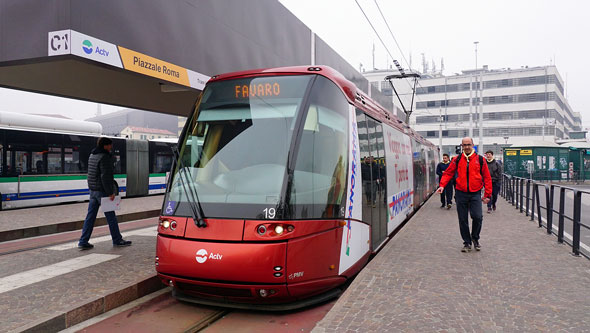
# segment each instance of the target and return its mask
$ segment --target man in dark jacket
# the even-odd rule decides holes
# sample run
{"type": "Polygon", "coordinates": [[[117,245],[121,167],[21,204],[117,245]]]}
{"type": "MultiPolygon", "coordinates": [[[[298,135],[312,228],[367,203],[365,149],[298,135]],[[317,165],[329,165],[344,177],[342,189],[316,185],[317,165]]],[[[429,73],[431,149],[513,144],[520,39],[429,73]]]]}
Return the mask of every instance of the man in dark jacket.
{"type": "Polygon", "coordinates": [[[473,242],[476,251],[480,251],[480,245],[479,241],[483,218],[482,209],[482,201],[487,204],[492,194],[492,181],[487,166],[483,158],[474,151],[472,138],[466,137],[462,139],[463,153],[453,159],[444,173],[437,192],[442,193],[445,187],[457,173],[456,184],[456,202],[461,235],[465,246],[460,251],[465,252],[471,251],[471,243],[473,242]],[[472,219],[472,230],[470,234],[469,227],[468,214],[470,214],[472,219]],[[485,186],[485,191],[482,199],[481,191],[485,186]]]}
{"type": "MultiPolygon", "coordinates": [[[[114,162],[111,154],[113,143],[111,139],[104,137],[100,137],[97,143],[97,147],[91,152],[88,163],[88,175],[87,180],[90,193],[88,212],[83,225],[82,234],[78,244],[79,250],[87,250],[95,247],[88,242],[92,233],[95,221],[101,202],[102,198],[107,197],[112,201],[115,197],[117,189],[114,179],[114,162]]],[[[119,230],[117,218],[114,211],[103,212],[107,220],[112,240],[114,246],[129,246],[133,242],[124,240],[119,230]]]]}
{"type": "Polygon", "coordinates": [[[496,203],[499,191],[500,191],[502,175],[502,167],[500,163],[494,159],[493,151],[486,151],[486,159],[488,168],[492,181],[492,196],[490,202],[487,203],[488,211],[486,212],[490,213],[496,210],[496,203]]]}
{"type": "MultiPolygon", "coordinates": [[[[453,181],[450,181],[444,188],[444,192],[440,195],[441,203],[441,208],[445,207],[449,210],[452,206],[453,188],[453,181]]],[[[449,155],[445,153],[443,156],[443,161],[438,164],[436,169],[436,173],[439,177],[439,185],[442,178],[444,172],[450,164],[449,155]]]]}

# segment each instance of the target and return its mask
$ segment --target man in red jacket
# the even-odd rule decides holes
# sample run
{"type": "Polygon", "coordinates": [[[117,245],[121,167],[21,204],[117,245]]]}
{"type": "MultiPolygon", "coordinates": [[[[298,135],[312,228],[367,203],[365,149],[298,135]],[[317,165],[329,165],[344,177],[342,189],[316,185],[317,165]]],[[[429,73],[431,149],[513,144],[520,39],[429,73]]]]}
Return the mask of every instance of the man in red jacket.
{"type": "Polygon", "coordinates": [[[456,201],[460,230],[464,245],[461,251],[466,252],[471,251],[471,243],[473,242],[476,252],[480,250],[479,237],[482,225],[483,214],[482,213],[482,201],[487,204],[491,198],[492,192],[492,180],[485,159],[474,151],[472,138],[466,137],[462,139],[463,153],[454,158],[444,172],[437,193],[443,193],[444,188],[457,172],[457,177],[455,181],[456,187],[456,201]],[[470,213],[472,220],[472,230],[470,234],[469,228],[468,213],[470,213]],[[481,191],[485,186],[485,190],[483,198],[481,196],[481,191]]]}

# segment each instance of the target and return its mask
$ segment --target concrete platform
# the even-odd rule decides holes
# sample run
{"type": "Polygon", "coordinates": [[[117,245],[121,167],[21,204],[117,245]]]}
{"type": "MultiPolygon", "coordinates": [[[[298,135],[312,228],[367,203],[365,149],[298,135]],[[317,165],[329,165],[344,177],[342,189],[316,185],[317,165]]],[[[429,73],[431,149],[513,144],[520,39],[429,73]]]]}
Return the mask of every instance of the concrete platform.
{"type": "MultiPolygon", "coordinates": [[[[81,229],[88,209],[88,202],[81,202],[79,203],[64,204],[58,205],[0,211],[0,242],[8,241],[23,238],[32,237],[81,229]]],[[[121,210],[117,212],[119,223],[140,219],[158,216],[163,202],[164,194],[150,196],[131,198],[123,198],[121,206],[121,210]]],[[[99,212],[95,226],[106,225],[106,219],[103,213],[99,212]]]]}
{"type": "Polygon", "coordinates": [[[157,217],[124,224],[137,229],[122,230],[123,237],[134,242],[131,246],[119,248],[113,246],[106,226],[96,228],[90,241],[96,246],[93,250],[81,251],[77,250],[78,231],[59,235],[61,243],[57,244],[49,239],[57,235],[18,240],[11,243],[30,243],[31,247],[47,241],[49,245],[38,248],[0,255],[0,312],[2,316],[0,332],[56,332],[101,314],[164,287],[156,276],[154,264],[157,217]],[[63,240],[68,234],[70,239],[63,240]]]}
{"type": "Polygon", "coordinates": [[[554,235],[548,235],[527,217],[519,213],[502,198],[498,198],[498,210],[492,214],[485,213],[481,238],[482,251],[466,253],[460,252],[462,245],[455,207],[441,210],[439,198],[435,194],[357,277],[322,321],[314,328],[313,332],[558,332],[590,332],[590,259],[572,256],[570,246],[558,244],[554,235]]]}

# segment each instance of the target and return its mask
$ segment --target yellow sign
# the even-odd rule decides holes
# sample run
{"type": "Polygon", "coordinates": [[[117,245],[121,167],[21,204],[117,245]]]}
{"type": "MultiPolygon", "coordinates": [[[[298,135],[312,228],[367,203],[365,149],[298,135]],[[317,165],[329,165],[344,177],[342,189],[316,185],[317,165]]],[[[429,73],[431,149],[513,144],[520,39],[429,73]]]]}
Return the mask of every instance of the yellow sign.
{"type": "Polygon", "coordinates": [[[520,155],[532,155],[532,150],[521,150],[520,153],[520,155]]]}
{"type": "Polygon", "coordinates": [[[118,46],[119,52],[125,69],[146,75],[183,85],[190,86],[187,69],[134,51],[118,46]]]}
{"type": "Polygon", "coordinates": [[[511,150],[507,150],[506,153],[507,156],[515,156],[517,155],[517,151],[511,150]]]}

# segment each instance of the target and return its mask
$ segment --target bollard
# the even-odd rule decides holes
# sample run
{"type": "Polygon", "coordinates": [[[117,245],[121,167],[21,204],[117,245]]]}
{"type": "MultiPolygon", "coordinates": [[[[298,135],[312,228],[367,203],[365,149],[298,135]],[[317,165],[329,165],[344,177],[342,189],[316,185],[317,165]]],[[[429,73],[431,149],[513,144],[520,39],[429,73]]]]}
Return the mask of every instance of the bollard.
{"type": "Polygon", "coordinates": [[[538,223],[538,227],[541,228],[542,226],[542,220],[541,209],[540,200],[539,187],[537,183],[535,189],[536,187],[536,203],[537,207],[538,223]]]}
{"type": "Polygon", "coordinates": [[[548,184],[545,184],[544,187],[545,187],[546,197],[546,209],[547,215],[546,220],[547,218],[547,233],[550,234],[552,233],[552,228],[553,206],[553,192],[554,184],[553,186],[552,184],[550,188],[548,184]],[[549,190],[551,190],[551,195],[549,191],[549,190]]]}
{"type": "Polygon", "coordinates": [[[519,212],[522,213],[523,211],[523,197],[524,193],[523,188],[524,190],[524,179],[521,179],[520,182],[520,193],[519,208],[519,212]]]}
{"type": "Polygon", "coordinates": [[[531,180],[529,179],[527,179],[526,197],[526,208],[525,215],[528,216],[529,216],[529,208],[530,194],[530,190],[531,180]]]}
{"type": "Polygon", "coordinates": [[[560,199],[559,210],[558,231],[558,243],[562,243],[565,241],[563,240],[564,234],[564,214],[565,196],[565,192],[566,188],[560,187],[560,199]]]}
{"type": "Polygon", "coordinates": [[[514,186],[515,182],[515,178],[513,177],[511,180],[511,203],[514,207],[515,203],[515,190],[514,186]]]}
{"type": "Polygon", "coordinates": [[[532,186],[532,195],[531,206],[532,204],[531,211],[531,221],[534,221],[535,209],[535,202],[536,194],[535,196],[536,191],[536,187],[537,187],[535,183],[533,181],[532,186]]]}
{"type": "Polygon", "coordinates": [[[574,191],[574,202],[573,235],[572,250],[574,256],[579,256],[580,240],[581,206],[581,198],[582,192],[576,189],[574,191]]]}

